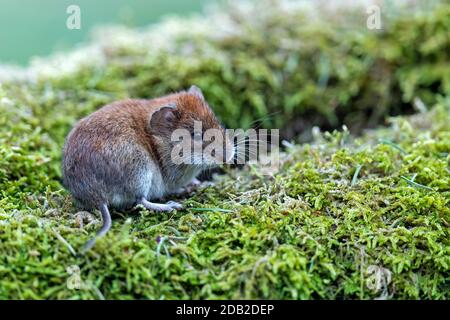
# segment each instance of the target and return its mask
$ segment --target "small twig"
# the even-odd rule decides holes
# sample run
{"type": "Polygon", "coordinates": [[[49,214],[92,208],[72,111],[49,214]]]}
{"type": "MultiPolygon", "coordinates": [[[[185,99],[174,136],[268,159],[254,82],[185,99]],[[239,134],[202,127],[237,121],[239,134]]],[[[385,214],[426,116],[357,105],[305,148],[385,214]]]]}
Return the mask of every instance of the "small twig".
{"type": "Polygon", "coordinates": [[[181,235],[179,231],[175,228],[171,226],[167,226],[166,228],[171,230],[178,236],[180,236],[181,235]]]}
{"type": "Polygon", "coordinates": [[[169,239],[178,240],[185,240],[189,239],[188,237],[176,236],[168,236],[169,239]]]}
{"type": "Polygon", "coordinates": [[[358,176],[362,168],[362,165],[358,165],[358,167],[357,167],[352,179],[351,184],[352,187],[355,186],[358,180],[358,176]]]}
{"type": "Polygon", "coordinates": [[[168,250],[166,245],[164,245],[164,249],[167,257],[170,258],[170,254],[168,250]]]}
{"type": "Polygon", "coordinates": [[[208,211],[219,212],[223,212],[228,213],[233,212],[233,210],[218,208],[202,208],[199,207],[195,208],[188,208],[195,211],[208,211]]]}
{"type": "Polygon", "coordinates": [[[383,144],[388,145],[398,150],[403,154],[407,154],[407,152],[397,144],[389,140],[385,139],[381,139],[380,138],[379,143],[383,144]]]}
{"type": "Polygon", "coordinates": [[[75,256],[77,255],[75,251],[71,245],[55,230],[53,228],[51,229],[55,235],[58,239],[59,240],[67,247],[71,254],[75,256]]]}
{"type": "Polygon", "coordinates": [[[293,149],[295,148],[295,145],[290,142],[286,140],[283,140],[282,143],[282,145],[286,147],[286,148],[293,149]]]}
{"type": "MultiPolygon", "coordinates": [[[[157,257],[158,262],[159,260],[160,252],[162,247],[164,243],[168,238],[165,236],[161,238],[160,239],[160,240],[157,247],[156,251],[157,257]]],[[[166,252],[167,254],[167,250],[165,247],[166,252]]]]}
{"type": "Polygon", "coordinates": [[[411,186],[428,190],[433,191],[434,191],[434,189],[428,186],[423,185],[415,182],[413,180],[409,179],[408,178],[404,176],[400,176],[400,178],[401,178],[410,184],[411,186]]]}
{"type": "Polygon", "coordinates": [[[94,285],[92,285],[92,289],[95,293],[98,296],[99,300],[105,300],[105,297],[104,296],[99,289],[100,288],[98,288],[94,285]]]}
{"type": "Polygon", "coordinates": [[[420,98],[416,97],[415,97],[413,101],[413,105],[414,109],[418,111],[418,112],[423,114],[427,112],[428,110],[427,106],[424,103],[420,98]]]}

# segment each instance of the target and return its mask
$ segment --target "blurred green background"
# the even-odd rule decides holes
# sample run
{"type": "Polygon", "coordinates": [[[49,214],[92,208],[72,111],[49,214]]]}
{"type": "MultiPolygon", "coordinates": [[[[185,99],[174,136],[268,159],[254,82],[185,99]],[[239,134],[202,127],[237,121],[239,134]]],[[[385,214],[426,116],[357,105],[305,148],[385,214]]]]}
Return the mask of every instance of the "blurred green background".
{"type": "Polygon", "coordinates": [[[56,50],[66,50],[87,39],[93,26],[105,24],[118,23],[136,27],[143,26],[156,22],[166,15],[189,15],[202,10],[205,5],[216,2],[221,0],[84,0],[0,0],[0,63],[5,63],[26,65],[30,58],[34,56],[45,56],[56,50]],[[81,30],[69,30],[66,26],[67,15],[66,10],[71,3],[80,6],[81,12],[81,30]]]}

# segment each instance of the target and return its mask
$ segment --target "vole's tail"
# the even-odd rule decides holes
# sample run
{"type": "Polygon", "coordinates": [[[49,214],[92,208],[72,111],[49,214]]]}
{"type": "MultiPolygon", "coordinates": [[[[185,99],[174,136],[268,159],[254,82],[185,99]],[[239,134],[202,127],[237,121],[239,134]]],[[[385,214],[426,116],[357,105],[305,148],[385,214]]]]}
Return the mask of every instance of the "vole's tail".
{"type": "Polygon", "coordinates": [[[100,205],[99,209],[101,213],[102,217],[103,224],[101,228],[97,233],[96,236],[89,240],[83,247],[80,253],[84,253],[91,249],[95,244],[96,240],[100,237],[104,236],[109,230],[111,226],[111,217],[106,203],[104,203],[100,205]]]}

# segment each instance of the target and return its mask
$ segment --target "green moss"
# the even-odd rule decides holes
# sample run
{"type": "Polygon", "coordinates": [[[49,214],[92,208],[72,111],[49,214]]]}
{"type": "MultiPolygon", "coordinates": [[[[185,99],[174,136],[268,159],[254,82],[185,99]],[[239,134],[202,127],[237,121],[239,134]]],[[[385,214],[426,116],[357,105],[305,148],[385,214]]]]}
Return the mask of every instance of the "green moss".
{"type": "MultiPolygon", "coordinates": [[[[146,47],[111,44],[104,64],[79,66],[74,73],[53,76],[41,75],[34,81],[3,81],[0,87],[0,298],[53,299],[57,298],[160,299],[198,298],[349,299],[357,298],[430,299],[449,299],[450,236],[450,104],[446,74],[448,66],[448,39],[439,35],[448,30],[448,6],[441,4],[441,9],[408,21],[397,16],[383,32],[362,34],[349,30],[338,32],[326,24],[321,28],[306,23],[295,9],[278,20],[279,7],[255,21],[235,18],[236,36],[214,38],[209,34],[188,33],[167,49],[148,55],[146,47]],[[247,166],[240,170],[228,168],[214,182],[181,199],[187,208],[179,212],[157,214],[141,209],[114,213],[112,230],[85,256],[76,255],[84,242],[92,236],[100,223],[98,213],[79,213],[60,183],[61,148],[68,129],[81,117],[111,101],[129,96],[140,97],[155,96],[197,83],[225,122],[232,127],[247,125],[262,117],[262,125],[290,127],[290,119],[301,117],[314,124],[336,126],[340,123],[372,125],[394,111],[403,112],[411,109],[409,102],[417,96],[434,108],[421,114],[406,118],[393,118],[389,127],[381,127],[357,137],[346,129],[329,133],[314,134],[314,142],[288,147],[281,156],[282,166],[267,176],[259,166],[247,166]],[[280,40],[305,39],[305,47],[279,50],[280,40]],[[71,288],[78,267],[82,281],[80,290],[71,288]],[[189,58],[182,54],[188,40],[195,40],[189,58]],[[268,28],[269,24],[275,33],[253,32],[255,27],[268,28]],[[380,111],[375,117],[368,109],[380,111]],[[390,66],[379,70],[379,63],[390,66]],[[318,83],[327,84],[318,90],[318,83]]],[[[133,32],[129,39],[142,39],[133,32]]]]}
{"type": "Polygon", "coordinates": [[[50,174],[54,166],[29,152],[38,146],[45,145],[43,137],[30,140],[26,147],[16,143],[8,150],[2,142],[2,152],[12,155],[3,158],[2,173],[24,176],[17,180],[10,176],[2,177],[1,186],[3,195],[0,219],[0,249],[2,260],[0,267],[0,296],[4,298],[166,298],[270,298],[285,299],[328,298],[374,298],[378,297],[448,299],[448,281],[450,261],[449,231],[450,213],[450,176],[449,172],[450,128],[449,106],[441,106],[413,121],[396,120],[392,128],[380,130],[358,139],[339,133],[320,135],[314,144],[295,147],[282,156],[283,164],[279,171],[270,177],[254,173],[258,168],[229,171],[211,186],[196,191],[190,198],[184,199],[187,209],[173,214],[156,214],[141,210],[114,214],[113,230],[84,258],[73,255],[98,227],[99,220],[85,228],[80,228],[70,199],[50,174]],[[74,265],[80,267],[82,280],[91,286],[79,290],[67,289],[66,282],[70,275],[66,269],[74,265]],[[405,152],[379,142],[379,138],[391,140],[405,152]],[[401,177],[414,178],[414,186],[408,183],[401,177]],[[357,180],[353,180],[357,166],[361,167],[357,180]],[[219,208],[228,210],[202,210],[198,208],[219,208]]]}

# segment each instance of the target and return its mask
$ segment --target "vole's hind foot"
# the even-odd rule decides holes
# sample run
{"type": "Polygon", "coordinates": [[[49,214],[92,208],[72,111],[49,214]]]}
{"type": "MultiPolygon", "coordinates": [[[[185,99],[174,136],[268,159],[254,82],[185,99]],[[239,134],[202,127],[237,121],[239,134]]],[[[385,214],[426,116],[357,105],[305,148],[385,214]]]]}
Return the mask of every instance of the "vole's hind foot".
{"type": "Polygon", "coordinates": [[[174,201],[170,201],[165,204],[162,204],[150,202],[145,199],[141,199],[140,205],[141,203],[146,209],[161,212],[169,212],[174,210],[178,210],[182,209],[183,206],[181,204],[174,201]]]}

